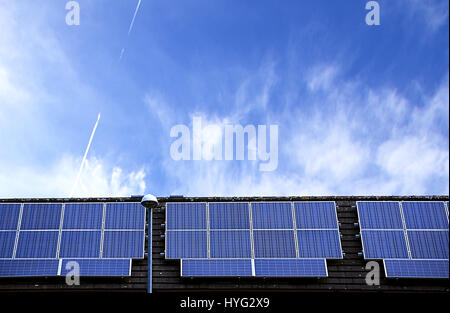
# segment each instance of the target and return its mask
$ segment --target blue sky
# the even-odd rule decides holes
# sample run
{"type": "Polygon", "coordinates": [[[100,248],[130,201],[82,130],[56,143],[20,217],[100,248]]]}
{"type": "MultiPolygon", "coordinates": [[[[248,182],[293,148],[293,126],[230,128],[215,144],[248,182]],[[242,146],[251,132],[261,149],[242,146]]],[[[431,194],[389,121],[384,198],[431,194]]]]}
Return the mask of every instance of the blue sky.
{"type": "MultiPolygon", "coordinates": [[[[66,0],[22,1],[0,1],[0,197],[36,197],[69,196],[91,132],[99,112],[101,117],[75,196],[117,196],[150,193],[158,195],[182,194],[194,196],[273,195],[377,195],[449,194],[449,44],[448,1],[379,1],[381,26],[365,25],[365,1],[239,1],[168,1],[142,0],[132,30],[128,32],[138,1],[80,0],[80,26],[66,26],[66,0]],[[259,172],[258,161],[174,161],[170,155],[170,129],[179,123],[192,127],[193,117],[201,117],[204,124],[278,125],[278,168],[271,172],[259,172]]],[[[215,143],[217,133],[205,139],[215,143]]]]}

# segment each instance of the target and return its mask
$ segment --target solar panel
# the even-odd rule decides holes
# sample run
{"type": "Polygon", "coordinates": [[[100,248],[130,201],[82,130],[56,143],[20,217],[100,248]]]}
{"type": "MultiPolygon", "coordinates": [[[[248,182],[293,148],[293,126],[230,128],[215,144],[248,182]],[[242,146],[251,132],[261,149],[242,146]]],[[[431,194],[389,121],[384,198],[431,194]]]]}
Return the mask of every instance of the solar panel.
{"type": "Polygon", "coordinates": [[[71,258],[81,262],[83,268],[82,275],[97,276],[124,276],[129,275],[131,258],[144,258],[145,222],[145,208],[138,203],[27,203],[23,204],[11,203],[1,203],[0,208],[0,257],[2,261],[0,269],[0,276],[53,276],[57,274],[58,264],[62,259],[71,258]]]}
{"type": "Polygon", "coordinates": [[[20,213],[21,204],[15,203],[1,203],[0,206],[0,230],[16,230],[18,226],[18,222],[20,213]]]}
{"type": "Polygon", "coordinates": [[[62,203],[25,203],[23,209],[20,230],[56,230],[60,228],[61,217],[62,207],[62,203]]]}
{"type": "Polygon", "coordinates": [[[396,230],[389,231],[369,230],[361,230],[364,254],[366,259],[376,259],[399,258],[408,258],[408,252],[404,232],[403,230],[398,231],[396,230]]]}
{"type": "Polygon", "coordinates": [[[413,231],[407,230],[412,259],[449,259],[449,231],[413,231]]]}
{"type": "Polygon", "coordinates": [[[340,242],[339,232],[336,230],[299,230],[297,232],[299,255],[302,258],[342,258],[342,254],[340,242]]]}
{"type": "Polygon", "coordinates": [[[334,202],[294,202],[296,225],[297,229],[337,229],[338,227],[336,211],[335,204],[334,202]]]}
{"type": "Polygon", "coordinates": [[[32,259],[45,258],[56,258],[57,254],[57,246],[59,234],[59,231],[19,231],[19,237],[18,244],[15,258],[28,258],[32,259]]]}
{"type": "Polygon", "coordinates": [[[102,230],[103,214],[103,203],[65,203],[64,214],[63,229],[72,229],[70,230],[79,229],[88,230],[97,229],[102,230]]]}
{"type": "Polygon", "coordinates": [[[240,203],[233,202],[229,203],[209,203],[209,211],[210,229],[250,229],[249,208],[248,203],[240,203]]]}
{"type": "Polygon", "coordinates": [[[145,227],[145,208],[139,203],[107,203],[106,206],[105,225],[105,229],[110,229],[123,230],[128,229],[139,230],[143,230],[145,227]]]}
{"type": "Polygon", "coordinates": [[[166,231],[166,258],[170,259],[193,258],[207,258],[207,231],[166,231]]]}
{"type": "Polygon", "coordinates": [[[104,234],[103,251],[102,258],[144,258],[144,238],[145,236],[144,231],[105,231],[104,234]]]}
{"type": "Polygon", "coordinates": [[[327,277],[327,268],[325,259],[254,259],[255,272],[255,276],[272,277],[327,277]]]}
{"type": "Polygon", "coordinates": [[[294,236],[294,232],[290,230],[253,230],[254,246],[254,250],[255,258],[296,258],[296,252],[294,236]]]}
{"type": "Polygon", "coordinates": [[[251,204],[253,225],[253,229],[293,229],[293,223],[291,203],[289,202],[252,202],[251,204]]]}
{"type": "Polygon", "coordinates": [[[55,259],[56,260],[0,260],[0,277],[18,277],[41,276],[58,276],[58,267],[59,261],[55,259]]]}
{"type": "Polygon", "coordinates": [[[101,235],[101,231],[63,231],[61,235],[61,239],[59,255],[60,258],[99,258],[100,256],[101,235]]]}
{"type": "Polygon", "coordinates": [[[449,278],[449,260],[413,260],[407,259],[405,260],[384,260],[384,264],[386,277],[399,278],[449,278]]]}
{"type": "Polygon", "coordinates": [[[166,225],[167,229],[172,230],[179,230],[202,229],[206,229],[206,203],[166,203],[166,225]]]}
{"type": "Polygon", "coordinates": [[[357,206],[359,219],[359,222],[361,229],[403,229],[403,224],[400,210],[400,206],[399,202],[357,202],[357,206]]]}
{"type": "Polygon", "coordinates": [[[114,276],[118,276],[122,277],[131,275],[131,259],[63,259],[62,263],[60,275],[65,276],[76,268],[75,264],[73,262],[77,263],[79,270],[79,276],[91,276],[96,277],[105,276],[110,277],[114,276]]]}
{"type": "Polygon", "coordinates": [[[449,226],[444,204],[443,202],[402,202],[402,208],[406,224],[406,228],[411,229],[448,229],[449,226]]]}
{"type": "Polygon", "coordinates": [[[182,259],[181,262],[181,277],[224,277],[231,276],[236,277],[243,276],[252,276],[252,267],[250,259],[229,259],[217,260],[205,259],[201,260],[193,259],[182,259]]]}
{"type": "Polygon", "coordinates": [[[16,237],[16,231],[0,231],[0,259],[8,258],[12,258],[13,256],[14,249],[16,237]]]}
{"type": "Polygon", "coordinates": [[[251,250],[250,231],[233,230],[231,231],[210,231],[210,250],[211,258],[251,258],[251,250]]]}

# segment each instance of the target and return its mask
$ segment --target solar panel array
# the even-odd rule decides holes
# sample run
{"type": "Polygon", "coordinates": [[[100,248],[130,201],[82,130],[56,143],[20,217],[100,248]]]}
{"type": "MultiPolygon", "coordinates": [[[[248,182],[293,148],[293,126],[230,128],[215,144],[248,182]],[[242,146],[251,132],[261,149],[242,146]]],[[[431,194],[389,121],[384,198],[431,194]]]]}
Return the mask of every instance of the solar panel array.
{"type": "Polygon", "coordinates": [[[384,259],[386,277],[449,278],[449,224],[447,203],[436,201],[407,201],[401,202],[387,201],[385,202],[357,202],[359,221],[363,246],[364,258],[369,259],[384,259]]]}
{"type": "Polygon", "coordinates": [[[326,259],[342,259],[342,252],[335,205],[333,202],[210,202],[208,203],[166,203],[166,246],[165,255],[167,259],[182,259],[182,276],[311,276],[318,277],[326,275],[326,259]],[[264,264],[276,265],[270,271],[264,264]]]}
{"type": "Polygon", "coordinates": [[[138,203],[1,203],[0,208],[0,276],[44,276],[64,274],[65,266],[68,262],[75,261],[80,265],[80,275],[91,276],[128,276],[131,268],[131,258],[144,258],[145,222],[145,208],[138,203]]]}

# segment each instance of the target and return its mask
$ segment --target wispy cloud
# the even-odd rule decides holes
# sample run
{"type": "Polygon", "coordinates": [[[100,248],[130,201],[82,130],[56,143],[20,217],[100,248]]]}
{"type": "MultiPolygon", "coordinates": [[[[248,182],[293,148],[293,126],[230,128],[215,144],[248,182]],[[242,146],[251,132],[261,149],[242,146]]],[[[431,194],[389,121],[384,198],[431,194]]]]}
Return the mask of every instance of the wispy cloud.
{"type": "MultiPolygon", "coordinates": [[[[270,173],[259,173],[255,161],[164,161],[164,170],[168,180],[173,182],[171,192],[192,195],[303,195],[312,194],[319,195],[366,194],[370,195],[446,193],[448,189],[449,168],[448,139],[442,134],[442,128],[433,127],[437,120],[444,118],[442,122],[448,128],[448,77],[431,97],[422,96],[425,100],[423,104],[418,105],[389,85],[373,88],[353,79],[334,79],[340,75],[336,65],[311,65],[308,78],[304,83],[310,92],[304,95],[310,110],[303,110],[299,107],[277,114],[277,120],[280,125],[280,169],[270,173]]],[[[273,92],[266,95],[267,91],[266,84],[261,81],[257,88],[246,89],[248,78],[239,87],[237,101],[241,105],[231,106],[226,115],[212,115],[207,112],[196,112],[195,116],[201,116],[204,125],[213,124],[220,125],[238,123],[237,117],[247,119],[260,109],[250,104],[264,97],[274,97],[273,92]]],[[[157,101],[146,99],[152,106],[152,112],[158,112],[157,105],[164,102],[160,94],[157,101]]],[[[166,112],[173,109],[167,107],[157,113],[163,121],[173,115],[166,112]]],[[[214,142],[222,134],[210,134],[210,142],[214,142]]],[[[270,120],[268,112],[265,120],[270,120]]]]}

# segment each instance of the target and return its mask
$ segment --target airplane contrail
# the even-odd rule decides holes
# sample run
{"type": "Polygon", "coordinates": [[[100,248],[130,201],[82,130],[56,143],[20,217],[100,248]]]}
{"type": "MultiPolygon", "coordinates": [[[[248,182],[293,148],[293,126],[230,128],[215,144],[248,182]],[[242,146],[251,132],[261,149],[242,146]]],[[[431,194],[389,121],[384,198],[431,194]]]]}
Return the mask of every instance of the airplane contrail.
{"type": "Polygon", "coordinates": [[[141,0],[139,0],[133,16],[131,23],[129,27],[128,35],[129,35],[133,27],[136,16],[139,9],[140,8],[141,0]]]}
{"type": "Polygon", "coordinates": [[[122,48],[120,55],[119,60],[121,60],[125,51],[125,48],[122,48]]]}
{"type": "Polygon", "coordinates": [[[70,193],[69,198],[71,198],[74,192],[80,178],[83,167],[86,160],[87,155],[92,141],[97,127],[100,119],[100,114],[99,112],[97,120],[94,127],[89,140],[85,153],[82,160],[81,165],[79,170],[74,184],[70,193]]]}

